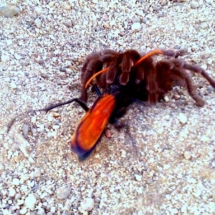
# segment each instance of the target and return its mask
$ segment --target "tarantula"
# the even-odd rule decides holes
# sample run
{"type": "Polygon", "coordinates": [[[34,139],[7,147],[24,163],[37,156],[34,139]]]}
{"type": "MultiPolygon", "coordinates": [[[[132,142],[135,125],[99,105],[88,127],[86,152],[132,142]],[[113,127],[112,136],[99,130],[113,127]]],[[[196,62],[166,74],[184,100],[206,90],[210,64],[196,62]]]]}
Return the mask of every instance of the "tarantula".
{"type": "Polygon", "coordinates": [[[176,52],[169,50],[159,50],[159,49],[142,56],[135,50],[128,50],[122,53],[116,52],[112,50],[105,50],[101,52],[97,52],[90,55],[87,58],[82,69],[81,81],[82,80],[81,98],[83,101],[87,101],[87,88],[90,81],[94,78],[96,78],[96,84],[99,88],[104,89],[112,83],[123,85],[129,84],[134,98],[145,100],[152,104],[157,102],[164,97],[167,92],[171,90],[174,86],[178,86],[186,85],[189,94],[195,101],[197,106],[203,106],[205,102],[198,94],[188,71],[201,74],[209,82],[214,89],[215,87],[215,80],[210,77],[201,67],[189,64],[177,58],[185,54],[184,50],[176,52]],[[168,56],[168,58],[157,62],[151,57],[158,54],[168,56]]]}
{"type": "Polygon", "coordinates": [[[118,67],[121,67],[121,71],[123,71],[120,76],[120,84],[125,85],[127,82],[129,77],[124,78],[124,74],[129,72],[132,66],[137,60],[141,58],[140,54],[137,51],[133,50],[128,50],[123,53],[117,52],[110,49],[107,49],[99,52],[95,52],[87,56],[87,57],[83,65],[81,72],[81,98],[83,101],[87,101],[87,90],[85,87],[86,84],[91,77],[103,69],[108,70],[108,72],[100,75],[96,77],[96,83],[99,88],[105,89],[108,85],[112,84],[115,78],[118,71],[118,67]]]}

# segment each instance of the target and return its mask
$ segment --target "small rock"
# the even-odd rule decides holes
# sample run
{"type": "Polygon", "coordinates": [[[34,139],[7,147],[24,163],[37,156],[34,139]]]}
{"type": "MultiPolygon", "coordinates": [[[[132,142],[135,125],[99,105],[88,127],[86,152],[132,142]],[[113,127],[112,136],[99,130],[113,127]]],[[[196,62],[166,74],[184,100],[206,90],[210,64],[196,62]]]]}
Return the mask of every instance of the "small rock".
{"type": "Polygon", "coordinates": [[[134,17],[136,18],[133,18],[132,22],[135,23],[140,23],[140,18],[138,17],[134,17]]]}
{"type": "Polygon", "coordinates": [[[143,178],[139,175],[135,175],[135,179],[138,181],[141,181],[142,179],[143,178]]]}
{"type": "Polygon", "coordinates": [[[179,121],[183,124],[185,124],[187,121],[187,117],[182,113],[180,113],[179,116],[179,121]]]}
{"type": "Polygon", "coordinates": [[[65,2],[63,4],[63,8],[67,10],[70,10],[71,9],[71,5],[69,3],[65,2]]]}
{"type": "Polygon", "coordinates": [[[41,14],[42,12],[42,8],[40,7],[35,7],[35,11],[37,14],[41,14]]]}
{"type": "Polygon", "coordinates": [[[37,169],[35,169],[34,173],[34,177],[38,178],[39,177],[41,176],[41,171],[38,167],[37,169]]]}
{"type": "Polygon", "coordinates": [[[138,23],[133,23],[132,28],[131,26],[132,31],[136,32],[134,31],[140,31],[141,29],[141,24],[137,22],[138,23]]]}
{"type": "Polygon", "coordinates": [[[3,164],[0,164],[0,173],[4,171],[5,168],[3,164]]]}
{"type": "Polygon", "coordinates": [[[20,210],[20,214],[26,214],[27,213],[27,209],[28,208],[24,207],[20,210]]]}
{"type": "Polygon", "coordinates": [[[12,182],[13,185],[18,186],[20,184],[20,180],[16,178],[14,178],[12,182]]]}
{"type": "Polygon", "coordinates": [[[19,206],[24,204],[24,200],[22,199],[18,199],[17,201],[17,205],[19,205],[19,206]]]}
{"type": "Polygon", "coordinates": [[[15,83],[13,81],[10,85],[10,86],[12,89],[16,89],[17,87],[15,83]]]}
{"type": "Polygon", "coordinates": [[[201,24],[201,28],[203,29],[207,29],[208,28],[208,24],[204,22],[204,23],[201,24]]]}
{"type": "Polygon", "coordinates": [[[2,53],[1,60],[2,62],[6,62],[9,61],[10,57],[9,59],[9,55],[2,53]]]}
{"type": "Polygon", "coordinates": [[[8,17],[10,18],[15,16],[18,15],[19,11],[20,13],[20,9],[18,7],[10,5],[3,5],[5,6],[1,6],[0,9],[0,16],[8,17]]]}
{"type": "Polygon", "coordinates": [[[95,205],[94,200],[95,199],[89,198],[85,198],[81,203],[81,209],[84,211],[91,211],[94,207],[94,203],[95,205]]]}
{"type": "Polygon", "coordinates": [[[199,3],[195,1],[192,1],[190,4],[191,8],[194,9],[198,8],[199,7],[199,3]]]}
{"type": "Polygon", "coordinates": [[[201,137],[201,141],[204,142],[208,142],[210,140],[207,136],[204,135],[201,137]]]}
{"type": "Polygon", "coordinates": [[[25,200],[25,206],[30,209],[33,210],[35,206],[36,202],[36,199],[34,195],[33,194],[29,194],[27,198],[25,200]]]}
{"type": "Polygon", "coordinates": [[[163,6],[167,5],[168,1],[164,0],[161,0],[160,4],[162,5],[160,6],[163,6]]]}
{"type": "Polygon", "coordinates": [[[37,212],[37,215],[46,215],[45,210],[43,208],[39,208],[37,212]]]}
{"type": "Polygon", "coordinates": [[[11,188],[9,188],[9,196],[11,197],[15,196],[16,192],[15,189],[11,188]]]}
{"type": "Polygon", "coordinates": [[[206,0],[207,3],[213,5],[213,0],[206,0]]]}
{"type": "Polygon", "coordinates": [[[37,28],[40,28],[42,24],[41,20],[38,18],[36,20],[35,18],[34,24],[35,24],[37,28]]]}
{"type": "Polygon", "coordinates": [[[153,5],[152,7],[154,11],[158,11],[162,8],[158,5],[153,5]]]}
{"type": "Polygon", "coordinates": [[[191,158],[191,152],[189,151],[185,151],[184,153],[184,157],[187,161],[188,160],[191,158]]]}
{"type": "Polygon", "coordinates": [[[22,58],[19,54],[15,54],[14,56],[16,60],[20,60],[22,58]]]}
{"type": "Polygon", "coordinates": [[[57,198],[60,199],[66,199],[69,195],[71,191],[72,190],[68,187],[60,187],[62,188],[58,188],[56,192],[57,194],[57,198]]]}
{"type": "Polygon", "coordinates": [[[164,101],[167,102],[169,102],[169,98],[166,94],[164,97],[164,101]]]}
{"type": "Polygon", "coordinates": [[[53,214],[54,213],[56,212],[56,207],[52,206],[50,210],[53,214]]]}
{"type": "Polygon", "coordinates": [[[127,151],[123,150],[121,152],[121,157],[125,158],[126,156],[126,152],[127,151]]]}
{"type": "Polygon", "coordinates": [[[22,131],[23,129],[23,134],[26,139],[28,137],[29,129],[29,124],[25,124],[24,123],[23,127],[22,131]]]}

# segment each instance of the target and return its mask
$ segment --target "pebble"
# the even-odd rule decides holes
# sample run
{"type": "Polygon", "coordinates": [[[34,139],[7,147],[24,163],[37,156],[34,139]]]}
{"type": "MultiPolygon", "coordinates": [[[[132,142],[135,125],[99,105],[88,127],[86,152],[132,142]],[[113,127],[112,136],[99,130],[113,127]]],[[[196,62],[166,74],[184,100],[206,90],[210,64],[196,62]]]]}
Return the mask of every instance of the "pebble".
{"type": "Polygon", "coordinates": [[[135,23],[133,23],[131,28],[133,32],[140,31],[141,29],[141,24],[137,22],[135,23]]]}
{"type": "Polygon", "coordinates": [[[16,83],[14,82],[13,81],[10,85],[10,86],[12,89],[16,89],[17,87],[16,83]]]}
{"type": "Polygon", "coordinates": [[[179,116],[179,121],[183,124],[185,124],[187,121],[187,117],[182,113],[180,113],[179,116]]]}
{"type": "Polygon", "coordinates": [[[201,28],[203,29],[207,29],[208,28],[208,24],[204,22],[204,23],[201,24],[201,28]]]}
{"type": "Polygon", "coordinates": [[[158,5],[153,5],[152,7],[154,11],[158,11],[162,8],[158,5]]]}
{"type": "Polygon", "coordinates": [[[213,4],[213,0],[206,0],[207,3],[212,5],[213,4]]]}
{"type": "Polygon", "coordinates": [[[161,6],[164,6],[168,4],[168,1],[166,0],[161,0],[160,2],[161,6]]]}
{"type": "Polygon", "coordinates": [[[20,184],[20,180],[16,178],[14,178],[12,182],[13,185],[18,186],[20,184]]]}
{"type": "Polygon", "coordinates": [[[38,178],[39,177],[41,176],[41,169],[37,168],[38,169],[35,169],[34,173],[34,177],[38,178]]]}
{"type": "Polygon", "coordinates": [[[9,195],[10,197],[14,197],[16,193],[15,188],[14,190],[11,186],[9,189],[9,195]]]}
{"type": "Polygon", "coordinates": [[[0,173],[3,172],[5,168],[3,164],[0,163],[0,173]]]}
{"type": "Polygon", "coordinates": [[[141,181],[142,180],[142,176],[141,175],[137,175],[136,173],[135,178],[137,181],[141,181]]]}
{"type": "Polygon", "coordinates": [[[81,209],[84,211],[91,211],[94,207],[94,203],[95,205],[94,199],[90,198],[85,198],[81,203],[81,209]]]}
{"type": "Polygon", "coordinates": [[[58,200],[59,199],[65,199],[70,195],[71,189],[72,188],[66,187],[62,187],[58,188],[56,192],[58,200]]]}
{"type": "Polygon", "coordinates": [[[32,210],[34,209],[36,203],[36,199],[34,195],[33,194],[29,194],[25,200],[25,203],[24,203],[26,207],[32,210]]]}
{"type": "Polygon", "coordinates": [[[164,101],[168,103],[169,102],[169,98],[166,94],[164,97],[164,101]]]}
{"type": "Polygon", "coordinates": [[[17,201],[17,205],[23,205],[24,204],[24,200],[22,199],[18,199],[17,201]]]}
{"type": "Polygon", "coordinates": [[[40,7],[35,7],[35,11],[37,14],[41,14],[42,12],[42,8],[40,7]]]}
{"type": "Polygon", "coordinates": [[[196,1],[192,1],[190,4],[191,8],[194,9],[198,8],[199,7],[199,3],[196,1]]]}
{"type": "Polygon", "coordinates": [[[71,5],[69,3],[65,2],[63,4],[63,8],[67,10],[70,10],[71,9],[71,5]]]}
{"type": "Polygon", "coordinates": [[[30,129],[29,124],[26,124],[26,122],[23,126],[22,131],[23,129],[23,135],[26,139],[28,137],[29,129],[30,129]]]}
{"type": "Polygon", "coordinates": [[[6,62],[10,60],[8,59],[10,59],[8,54],[2,53],[1,60],[2,62],[6,62]]]}
{"type": "Polygon", "coordinates": [[[16,53],[14,56],[16,60],[20,60],[22,57],[20,55],[16,53]]]}
{"type": "Polygon", "coordinates": [[[26,214],[27,213],[27,209],[28,208],[24,207],[20,210],[20,214],[26,214]]]}
{"type": "Polygon", "coordinates": [[[40,28],[42,24],[41,20],[38,18],[36,20],[35,18],[34,24],[35,24],[37,28],[40,28]]]}
{"type": "Polygon", "coordinates": [[[191,158],[191,152],[189,151],[185,151],[184,153],[184,157],[187,161],[188,160],[191,158]]]}
{"type": "Polygon", "coordinates": [[[204,135],[201,137],[201,141],[204,142],[208,142],[210,140],[207,136],[204,135]]]}
{"type": "Polygon", "coordinates": [[[37,215],[46,215],[45,210],[43,208],[39,208],[37,212],[37,215]]]}
{"type": "Polygon", "coordinates": [[[5,6],[0,6],[0,16],[2,16],[10,18],[15,16],[19,14],[18,13],[20,12],[20,9],[17,7],[13,5],[3,5],[5,6]]]}

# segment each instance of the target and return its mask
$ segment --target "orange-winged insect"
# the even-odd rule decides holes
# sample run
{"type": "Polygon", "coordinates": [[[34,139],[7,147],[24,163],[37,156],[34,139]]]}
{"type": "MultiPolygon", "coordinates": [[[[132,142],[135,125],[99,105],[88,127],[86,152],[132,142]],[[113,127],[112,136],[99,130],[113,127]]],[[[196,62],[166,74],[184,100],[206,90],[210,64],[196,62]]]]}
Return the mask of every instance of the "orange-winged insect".
{"type": "Polygon", "coordinates": [[[88,156],[92,151],[100,139],[108,123],[111,116],[116,105],[116,100],[114,95],[105,93],[100,97],[96,100],[92,107],[90,108],[82,119],[72,137],[71,143],[71,147],[72,151],[76,153],[78,156],[80,161],[81,160],[82,160],[88,156]]]}
{"type": "Polygon", "coordinates": [[[122,110],[124,113],[124,107],[131,103],[130,99],[127,99],[127,95],[123,89],[120,88],[127,88],[116,85],[111,85],[106,91],[106,92],[99,96],[97,100],[94,103],[91,108],[88,108],[84,102],[77,98],[61,103],[54,105],[50,106],[47,108],[41,110],[47,112],[54,108],[67,104],[74,102],[77,102],[86,112],[83,118],[82,118],[73,135],[70,143],[71,145],[71,150],[77,154],[79,158],[79,160],[83,160],[88,157],[93,150],[96,145],[99,141],[107,126],[108,122],[115,123],[115,117],[122,117],[122,110]]]}

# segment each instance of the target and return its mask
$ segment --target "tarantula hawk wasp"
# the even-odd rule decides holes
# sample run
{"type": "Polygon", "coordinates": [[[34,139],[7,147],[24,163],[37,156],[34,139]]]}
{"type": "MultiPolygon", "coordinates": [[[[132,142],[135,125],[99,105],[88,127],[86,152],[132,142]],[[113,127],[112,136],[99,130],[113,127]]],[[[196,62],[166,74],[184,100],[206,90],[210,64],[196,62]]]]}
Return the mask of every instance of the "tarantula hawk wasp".
{"type": "MultiPolygon", "coordinates": [[[[65,102],[56,104],[40,110],[38,111],[45,111],[47,112],[57,107],[74,102],[77,102],[86,112],[85,116],[82,119],[76,129],[73,135],[70,143],[71,147],[71,150],[77,154],[80,160],[84,160],[92,151],[96,145],[99,141],[108,123],[108,122],[113,123],[120,117],[124,114],[126,107],[133,102],[133,97],[134,92],[129,89],[136,89],[132,86],[130,86],[130,83],[124,86],[119,83],[118,77],[116,77],[112,84],[106,87],[105,91],[101,94],[97,86],[94,87],[96,91],[99,96],[91,108],[88,108],[84,102],[80,98],[75,98],[65,102]]],[[[142,58],[139,55],[139,59],[143,60],[152,55],[157,54],[157,50],[156,52],[152,52],[142,58]]]]}
{"type": "Polygon", "coordinates": [[[179,56],[183,55],[184,52],[165,51],[159,49],[148,53],[142,57],[136,50],[129,50],[123,53],[119,53],[111,50],[106,50],[101,55],[101,52],[88,56],[83,66],[81,78],[82,82],[81,99],[76,98],[63,103],[51,106],[42,110],[46,112],[56,107],[73,102],[78,102],[83,109],[87,112],[77,127],[72,137],[71,144],[72,151],[76,153],[80,160],[84,160],[93,150],[96,145],[99,141],[108,123],[109,122],[114,123],[116,118],[121,117],[125,112],[125,108],[130,104],[136,100],[148,101],[149,103],[153,104],[157,102],[170,90],[180,82],[187,85],[188,92],[195,101],[197,105],[202,106],[204,105],[204,100],[199,97],[186,70],[190,70],[197,73],[201,73],[215,89],[215,82],[204,70],[199,67],[188,64],[177,58],[179,56]],[[87,90],[89,83],[96,77],[96,90],[99,96],[91,108],[88,108],[83,101],[87,101],[87,90]],[[174,58],[159,61],[155,64],[151,56],[161,54],[174,58]],[[99,92],[99,88],[105,90],[101,95],[99,92]]]}

